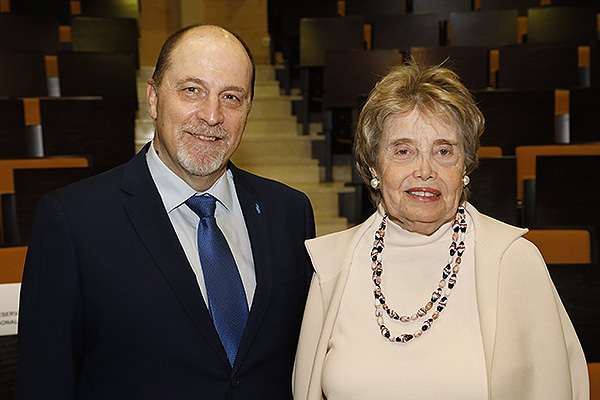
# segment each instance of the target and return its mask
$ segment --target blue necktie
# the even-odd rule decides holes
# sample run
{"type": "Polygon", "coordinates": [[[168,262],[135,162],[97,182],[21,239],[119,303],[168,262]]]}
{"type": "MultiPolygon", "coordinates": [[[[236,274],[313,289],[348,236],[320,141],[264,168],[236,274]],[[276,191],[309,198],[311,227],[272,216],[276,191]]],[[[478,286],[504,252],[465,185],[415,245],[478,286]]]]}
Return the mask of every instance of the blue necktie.
{"type": "Polygon", "coordinates": [[[194,196],[186,200],[186,205],[200,217],[197,234],[198,248],[208,299],[208,303],[215,327],[218,333],[231,365],[233,366],[245,327],[249,312],[245,293],[238,269],[228,244],[222,232],[217,225],[214,215],[216,204],[216,199],[210,195],[194,196]]]}

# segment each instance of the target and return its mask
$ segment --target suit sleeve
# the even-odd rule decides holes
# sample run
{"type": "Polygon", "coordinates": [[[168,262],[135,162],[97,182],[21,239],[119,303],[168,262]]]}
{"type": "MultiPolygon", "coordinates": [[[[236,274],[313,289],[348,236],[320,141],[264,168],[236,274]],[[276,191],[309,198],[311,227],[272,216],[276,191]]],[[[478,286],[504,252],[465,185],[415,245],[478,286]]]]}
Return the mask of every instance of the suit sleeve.
{"type": "Polygon", "coordinates": [[[76,398],[76,385],[79,375],[83,342],[83,333],[82,308],[75,240],[72,234],[68,215],[61,205],[54,197],[46,196],[39,203],[34,220],[33,227],[24,270],[20,301],[18,338],[19,342],[19,353],[16,388],[16,399],[54,399],[67,400],[76,398]]]}
{"type": "MultiPolygon", "coordinates": [[[[308,197],[304,197],[306,198],[305,204],[306,232],[305,239],[313,239],[316,235],[315,221],[313,209],[308,197]]],[[[310,286],[312,276],[313,272],[313,266],[307,251],[306,253],[307,265],[308,274],[307,272],[307,286],[310,286]]]]}

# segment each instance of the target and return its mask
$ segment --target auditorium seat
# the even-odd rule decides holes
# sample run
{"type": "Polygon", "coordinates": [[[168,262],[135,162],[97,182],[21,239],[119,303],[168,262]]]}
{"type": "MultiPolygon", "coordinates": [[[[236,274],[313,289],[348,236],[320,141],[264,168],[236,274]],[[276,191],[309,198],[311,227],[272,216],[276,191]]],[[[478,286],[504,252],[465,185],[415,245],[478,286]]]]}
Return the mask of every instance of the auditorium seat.
{"type": "Polygon", "coordinates": [[[390,69],[400,63],[401,57],[397,49],[349,50],[326,51],[323,72],[323,127],[326,137],[326,181],[332,181],[332,161],[330,157],[337,153],[350,154],[353,137],[353,128],[361,98],[365,98],[373,88],[376,82],[388,73],[390,69]],[[348,68],[349,64],[353,68],[348,68]]]}
{"type": "MultiPolygon", "coordinates": [[[[600,155],[597,151],[595,155],[584,154],[570,155],[538,156],[536,162],[535,201],[535,220],[537,226],[578,225],[586,225],[595,226],[600,230],[600,189],[598,173],[600,169],[600,155]]],[[[599,148],[600,144],[594,147],[599,148]]]]}
{"type": "Polygon", "coordinates": [[[127,18],[136,19],[139,17],[140,5],[140,0],[81,0],[81,15],[86,16],[120,18],[127,18]]]}
{"type": "Polygon", "coordinates": [[[137,105],[136,70],[134,54],[63,51],[60,51],[58,55],[59,74],[61,95],[66,97],[73,96],[101,96],[109,98],[127,98],[137,105]]]}
{"type": "Polygon", "coordinates": [[[59,98],[29,98],[17,100],[0,100],[0,144],[6,145],[1,147],[0,157],[14,158],[74,155],[88,156],[93,166],[103,169],[108,169],[127,161],[134,155],[135,129],[135,104],[129,99],[104,99],[97,97],[61,97],[59,98]]]}
{"type": "Polygon", "coordinates": [[[396,48],[403,53],[408,53],[411,47],[417,46],[432,47],[440,45],[440,37],[439,18],[436,13],[421,13],[417,14],[409,14],[401,15],[381,14],[373,15],[370,19],[372,23],[372,49],[383,49],[396,48]]]}
{"type": "Polygon", "coordinates": [[[268,20],[268,29],[271,39],[271,64],[277,63],[276,55],[281,53],[284,63],[284,67],[278,75],[284,93],[289,96],[292,87],[299,87],[299,53],[300,19],[305,18],[322,18],[338,16],[338,2],[334,0],[305,0],[301,1],[269,0],[267,4],[268,20]]]}
{"type": "Polygon", "coordinates": [[[528,11],[528,42],[532,44],[555,43],[568,43],[578,45],[588,45],[590,41],[598,40],[598,33],[597,14],[600,10],[597,4],[596,7],[592,6],[563,6],[559,7],[551,6],[531,8],[528,11]]]}
{"type": "MultiPolygon", "coordinates": [[[[600,155],[600,144],[586,144],[582,145],[552,145],[530,146],[519,146],[516,148],[517,166],[517,194],[519,200],[524,200],[524,185],[526,180],[536,179],[537,157],[547,155],[600,155]]],[[[593,176],[598,177],[594,170],[593,176]]]]}
{"type": "Polygon", "coordinates": [[[45,169],[20,169],[14,170],[15,199],[16,205],[16,213],[19,237],[19,244],[25,245],[29,242],[34,213],[38,203],[42,196],[50,192],[70,184],[95,175],[99,173],[98,169],[90,168],[47,168],[45,169]]]}
{"type": "Polygon", "coordinates": [[[27,246],[10,246],[6,247],[0,247],[0,284],[20,283],[22,279],[23,269],[27,250],[27,246]]]}
{"type": "Polygon", "coordinates": [[[114,18],[78,16],[71,18],[70,24],[71,30],[71,47],[72,51],[87,52],[114,53],[133,54],[135,63],[137,69],[139,66],[138,41],[139,31],[137,20],[132,18],[114,18]]]}
{"type": "Polygon", "coordinates": [[[325,55],[327,51],[352,49],[364,49],[364,18],[360,16],[351,16],[349,17],[317,18],[303,18],[300,22],[300,68],[302,100],[299,118],[302,124],[304,134],[308,134],[311,112],[321,114],[323,90],[323,68],[325,61],[325,55]]]}
{"type": "Polygon", "coordinates": [[[598,1],[596,0],[551,0],[551,4],[554,6],[598,6],[598,1]]]}
{"type": "Polygon", "coordinates": [[[480,146],[478,150],[477,149],[477,154],[479,158],[483,158],[502,157],[503,154],[502,149],[500,146],[480,146]]]}
{"type": "Polygon", "coordinates": [[[590,380],[590,400],[600,400],[600,362],[591,362],[590,363],[588,359],[588,368],[590,380]]]}
{"type": "Polygon", "coordinates": [[[488,50],[483,47],[469,47],[449,46],[427,47],[415,47],[410,47],[410,53],[416,61],[433,65],[444,63],[444,66],[453,70],[458,74],[463,84],[470,90],[482,90],[488,88],[488,77],[489,73],[488,64],[488,50]]]}
{"type": "Polygon", "coordinates": [[[88,157],[92,166],[101,170],[107,170],[128,161],[135,153],[135,111],[134,104],[128,99],[70,98],[48,98],[40,100],[41,124],[45,156],[78,155],[84,155],[88,157]]]}
{"type": "MultiPolygon", "coordinates": [[[[529,226],[540,227],[573,226],[591,228],[596,232],[600,232],[600,187],[598,183],[598,171],[600,171],[600,155],[557,155],[553,156],[537,156],[536,175],[533,206],[533,215],[526,216],[529,226]]],[[[594,245],[596,249],[600,248],[598,233],[594,245]]],[[[530,211],[532,207],[525,207],[526,212],[530,211]]],[[[530,195],[526,201],[530,201],[530,195]]]]}
{"type": "Polygon", "coordinates": [[[485,118],[485,130],[481,138],[482,146],[500,146],[504,155],[514,155],[516,146],[522,145],[539,145],[555,143],[555,91],[550,89],[542,90],[509,90],[500,89],[494,90],[472,91],[476,101],[485,118]]]}
{"type": "Polygon", "coordinates": [[[66,0],[54,0],[50,1],[46,0],[8,0],[10,12],[12,14],[30,15],[51,16],[55,16],[59,18],[59,24],[67,24],[71,15],[71,5],[72,1],[66,0]]]}
{"type": "Polygon", "coordinates": [[[516,9],[509,10],[472,11],[466,12],[451,12],[449,23],[449,39],[446,43],[453,46],[471,46],[484,47],[490,49],[505,45],[516,44],[518,41],[518,14],[516,9]]]}
{"type": "MultiPolygon", "coordinates": [[[[519,16],[527,16],[528,8],[540,6],[540,0],[480,0],[480,10],[485,11],[492,10],[496,10],[517,9],[519,16]]],[[[557,0],[553,0],[553,4],[554,2],[557,0]]]]}
{"type": "Polygon", "coordinates": [[[590,72],[590,86],[595,87],[600,87],[600,40],[596,40],[590,44],[590,68],[589,66],[590,72]]]}
{"type": "Polygon", "coordinates": [[[377,15],[400,15],[405,14],[405,3],[401,0],[345,0],[345,15],[348,16],[357,15],[365,17],[365,23],[373,23],[373,17],[377,15]]]}
{"type": "Polygon", "coordinates": [[[16,209],[16,204],[14,178],[14,171],[21,169],[63,168],[68,167],[87,168],[89,165],[88,159],[81,157],[68,157],[51,157],[31,159],[0,159],[0,195],[1,199],[0,208],[1,223],[0,230],[0,244],[9,245],[15,245],[20,243],[16,209]]]}
{"type": "Polygon", "coordinates": [[[27,51],[35,51],[40,52],[46,55],[55,54],[60,49],[59,34],[59,22],[58,17],[54,16],[21,15],[15,14],[3,14],[0,14],[0,50],[27,51]]]}
{"type": "Polygon", "coordinates": [[[516,185],[516,158],[513,156],[480,158],[479,166],[470,175],[471,181],[469,187],[471,193],[469,200],[479,211],[485,214],[509,224],[518,225],[519,221],[519,214],[517,206],[516,185]]]}
{"type": "Polygon", "coordinates": [[[12,51],[2,50],[0,53],[0,97],[42,97],[48,95],[47,87],[45,58],[43,52],[25,51],[12,51]]]}
{"type": "MultiPolygon", "coordinates": [[[[600,346],[598,346],[598,338],[600,338],[600,310],[596,307],[595,300],[597,296],[596,286],[600,276],[600,264],[548,264],[548,270],[562,302],[571,320],[583,349],[588,365],[600,362],[600,346]]],[[[590,370],[591,384],[591,400],[597,399],[599,378],[593,364],[590,370]]]]}
{"type": "Polygon", "coordinates": [[[597,262],[597,255],[592,251],[595,251],[592,241],[590,230],[584,229],[574,229],[565,228],[547,229],[535,228],[530,230],[523,236],[534,243],[539,249],[547,264],[589,264],[593,262],[597,262]]]}
{"type": "Polygon", "coordinates": [[[439,16],[441,21],[445,21],[448,20],[451,12],[464,12],[472,10],[472,0],[412,0],[412,12],[416,13],[425,12],[436,12],[439,16]]]}
{"type": "Polygon", "coordinates": [[[566,89],[581,86],[579,67],[579,50],[577,45],[559,44],[520,44],[518,45],[500,47],[499,54],[498,88],[515,89],[555,89],[559,88],[566,89]]]}
{"type": "Polygon", "coordinates": [[[27,147],[25,139],[25,123],[24,110],[22,101],[15,99],[0,99],[0,158],[17,157],[27,157],[27,147]]]}
{"type": "Polygon", "coordinates": [[[600,142],[600,113],[597,111],[600,110],[600,88],[596,87],[592,88],[571,88],[569,96],[569,119],[570,127],[569,131],[570,137],[570,143],[577,143],[600,142]]]}
{"type": "Polygon", "coordinates": [[[364,18],[361,16],[353,16],[349,17],[319,18],[303,18],[300,22],[300,67],[323,67],[325,59],[325,52],[334,50],[359,49],[364,49],[364,18]]]}

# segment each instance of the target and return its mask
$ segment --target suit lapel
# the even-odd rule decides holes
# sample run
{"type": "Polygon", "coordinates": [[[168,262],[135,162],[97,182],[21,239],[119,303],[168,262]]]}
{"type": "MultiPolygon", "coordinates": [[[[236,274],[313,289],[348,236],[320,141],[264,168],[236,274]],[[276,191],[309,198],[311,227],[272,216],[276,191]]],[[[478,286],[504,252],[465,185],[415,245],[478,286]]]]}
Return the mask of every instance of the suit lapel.
{"type": "Polygon", "coordinates": [[[131,194],[131,198],[126,201],[124,205],[132,223],[144,245],[171,286],[185,309],[195,325],[217,354],[222,358],[224,363],[229,364],[199,288],[193,271],[187,259],[168,216],[165,211],[162,201],[149,172],[145,158],[148,144],[126,166],[121,189],[131,194]]]}
{"type": "Polygon", "coordinates": [[[273,277],[271,261],[271,236],[268,229],[269,215],[269,209],[268,204],[257,196],[255,187],[239,169],[230,164],[231,169],[233,173],[237,194],[241,207],[250,239],[254,263],[257,284],[247,324],[238,353],[234,367],[239,366],[249,349],[267,309],[273,286],[273,277]]]}

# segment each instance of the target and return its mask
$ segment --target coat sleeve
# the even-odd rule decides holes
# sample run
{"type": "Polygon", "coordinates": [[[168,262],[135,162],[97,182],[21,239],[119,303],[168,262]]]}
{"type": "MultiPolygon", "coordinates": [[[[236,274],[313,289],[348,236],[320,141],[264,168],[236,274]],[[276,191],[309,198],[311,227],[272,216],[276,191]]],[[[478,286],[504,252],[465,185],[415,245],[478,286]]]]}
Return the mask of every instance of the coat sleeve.
{"type": "Polygon", "coordinates": [[[323,305],[318,276],[314,273],[308,296],[299,339],[299,343],[294,368],[293,391],[295,400],[305,400],[310,399],[309,394],[309,387],[314,369],[318,363],[315,359],[323,325],[324,317],[323,305]]]}
{"type": "Polygon", "coordinates": [[[81,354],[83,346],[83,331],[82,310],[76,250],[67,214],[56,199],[51,196],[46,196],[39,203],[34,220],[25,266],[21,290],[18,334],[19,348],[16,384],[16,399],[33,399],[38,398],[67,400],[76,398],[76,383],[79,375],[81,354]]]}
{"type": "Polygon", "coordinates": [[[501,260],[498,288],[499,296],[491,380],[492,399],[507,398],[529,400],[567,399],[580,400],[589,400],[589,391],[587,366],[583,352],[573,327],[550,277],[545,263],[539,251],[531,242],[520,237],[507,250],[501,260]]]}
{"type": "Polygon", "coordinates": [[[554,290],[554,295],[562,325],[567,352],[571,380],[573,400],[588,400],[590,395],[589,392],[589,376],[584,353],[570,319],[556,290],[554,290]]]}

